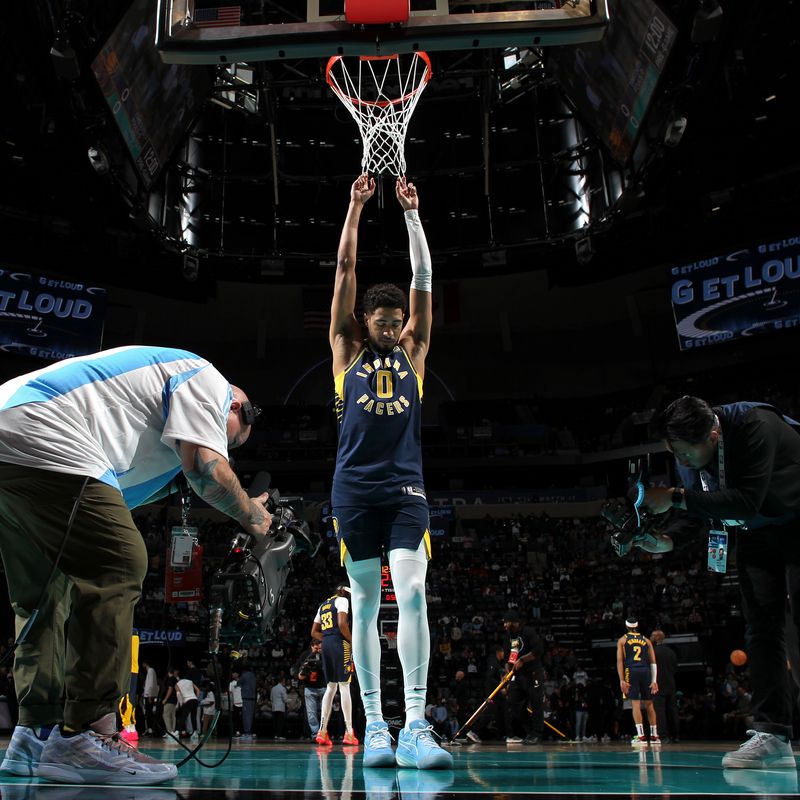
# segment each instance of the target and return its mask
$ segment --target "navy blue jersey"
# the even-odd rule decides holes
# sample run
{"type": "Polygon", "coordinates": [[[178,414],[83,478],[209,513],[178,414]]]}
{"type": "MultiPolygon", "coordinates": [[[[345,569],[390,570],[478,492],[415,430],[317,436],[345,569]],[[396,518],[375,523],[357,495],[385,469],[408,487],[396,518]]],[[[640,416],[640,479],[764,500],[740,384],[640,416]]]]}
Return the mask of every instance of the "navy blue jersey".
{"type": "Polygon", "coordinates": [[[378,354],[365,347],[345,370],[335,377],[336,410],[339,427],[338,452],[331,497],[334,507],[393,502],[407,495],[417,495],[424,498],[421,458],[421,416],[422,380],[415,371],[408,355],[402,347],[396,345],[390,354],[378,354]]]}
{"type": "Polygon", "coordinates": [[[334,595],[323,602],[320,606],[317,613],[323,637],[336,636],[341,636],[338,621],[338,612],[335,605],[338,595],[334,595]]]}
{"type": "Polygon", "coordinates": [[[322,633],[322,657],[323,671],[327,682],[350,682],[352,669],[352,658],[351,645],[342,635],[338,622],[338,611],[335,605],[340,596],[335,595],[325,600],[319,607],[315,621],[319,622],[322,633]]]}
{"type": "Polygon", "coordinates": [[[638,632],[628,632],[626,635],[626,640],[624,644],[624,666],[629,669],[640,668],[649,668],[650,664],[648,650],[648,642],[645,636],[638,632]]]}

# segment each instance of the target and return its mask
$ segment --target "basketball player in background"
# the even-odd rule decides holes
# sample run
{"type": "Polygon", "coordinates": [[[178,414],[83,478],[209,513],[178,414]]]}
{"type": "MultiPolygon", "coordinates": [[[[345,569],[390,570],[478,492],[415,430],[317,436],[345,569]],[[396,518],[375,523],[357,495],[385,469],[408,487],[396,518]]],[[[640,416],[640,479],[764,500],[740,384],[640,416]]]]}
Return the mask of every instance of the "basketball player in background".
{"type": "Polygon", "coordinates": [[[320,605],[312,625],[311,636],[322,643],[322,664],[327,686],[323,696],[319,730],[315,738],[317,744],[325,746],[332,744],[327,730],[336,693],[339,690],[346,732],[343,738],[343,745],[355,746],[359,743],[353,731],[353,718],[350,685],[352,674],[352,638],[349,620],[350,603],[349,599],[350,589],[345,585],[339,585],[335,595],[328,598],[320,605]]]}
{"type": "Polygon", "coordinates": [[[377,284],[366,291],[363,300],[365,336],[355,315],[357,238],[361,211],[375,191],[375,180],[361,174],[351,186],[350,203],[340,239],[329,336],[332,352],[339,440],[332,490],[333,517],[342,561],[349,576],[353,611],[353,654],[367,722],[364,739],[364,767],[450,768],[453,757],[438,745],[424,716],[430,644],[424,583],[430,551],[429,519],[421,466],[421,406],[425,365],[432,323],[432,268],[429,250],[419,216],[419,199],[414,185],[399,177],[395,193],[403,210],[409,238],[412,278],[407,319],[405,294],[393,284],[377,284]],[[398,605],[397,647],[404,678],[406,720],[395,754],[387,725],[382,716],[380,682],[381,651],[377,627],[381,582],[381,557],[385,552],[392,572],[398,605]]]}
{"type": "Polygon", "coordinates": [[[643,718],[641,704],[644,703],[647,712],[650,731],[650,745],[660,745],[660,739],[658,735],[656,715],[651,696],[658,692],[656,659],[654,649],[650,640],[638,631],[638,621],[634,618],[627,618],[626,623],[627,632],[619,638],[617,645],[617,670],[624,698],[631,700],[633,717],[637,732],[631,739],[632,746],[648,744],[643,729],[643,718]]]}

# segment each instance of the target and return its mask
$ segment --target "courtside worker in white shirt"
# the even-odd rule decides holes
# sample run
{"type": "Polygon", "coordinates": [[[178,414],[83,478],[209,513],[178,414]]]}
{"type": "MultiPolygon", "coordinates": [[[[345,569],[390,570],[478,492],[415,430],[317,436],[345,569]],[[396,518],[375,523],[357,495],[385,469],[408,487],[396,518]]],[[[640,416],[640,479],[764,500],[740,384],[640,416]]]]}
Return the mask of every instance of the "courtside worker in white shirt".
{"type": "Polygon", "coordinates": [[[228,450],[242,444],[250,434],[255,412],[244,392],[228,382],[208,361],[188,351],[134,345],[58,362],[0,385],[0,544],[18,636],[29,625],[23,641],[16,650],[14,673],[20,716],[1,769],[19,775],[34,775],[61,782],[134,784],[159,782],[175,776],[175,765],[162,764],[110,739],[116,731],[114,712],[129,680],[133,615],[147,567],[146,548],[129,510],[157,497],[181,470],[201,498],[237,521],[252,535],[265,536],[272,520],[264,507],[266,495],[249,499],[228,463],[228,450]],[[55,558],[59,560],[52,580],[47,583],[55,558]]]}

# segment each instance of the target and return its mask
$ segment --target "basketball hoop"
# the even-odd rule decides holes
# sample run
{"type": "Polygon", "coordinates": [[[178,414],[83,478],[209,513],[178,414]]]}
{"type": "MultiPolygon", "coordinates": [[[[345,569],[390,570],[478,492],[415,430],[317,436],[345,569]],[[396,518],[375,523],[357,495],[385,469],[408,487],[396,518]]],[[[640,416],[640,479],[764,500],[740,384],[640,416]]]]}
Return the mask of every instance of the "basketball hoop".
{"type": "Polygon", "coordinates": [[[361,56],[348,68],[343,56],[334,56],[329,59],[326,69],[326,81],[357,123],[363,144],[362,173],[379,174],[388,172],[400,178],[406,171],[404,144],[409,122],[420,96],[431,76],[431,63],[427,54],[421,51],[402,56],[396,54],[387,56],[361,56]]]}

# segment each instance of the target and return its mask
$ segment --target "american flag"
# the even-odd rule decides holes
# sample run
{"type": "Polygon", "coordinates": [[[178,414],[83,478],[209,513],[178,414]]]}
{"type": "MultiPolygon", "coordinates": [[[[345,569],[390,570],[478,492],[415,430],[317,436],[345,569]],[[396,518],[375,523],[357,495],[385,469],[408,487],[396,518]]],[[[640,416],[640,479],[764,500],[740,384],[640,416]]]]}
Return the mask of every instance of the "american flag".
{"type": "Polygon", "coordinates": [[[327,331],[330,325],[330,311],[332,296],[332,288],[310,288],[306,287],[303,291],[303,326],[305,330],[327,331]]]}
{"type": "Polygon", "coordinates": [[[205,8],[195,9],[194,14],[194,25],[199,28],[208,27],[239,26],[241,18],[241,6],[225,6],[214,8],[205,8]]]}
{"type": "MultiPolygon", "coordinates": [[[[303,329],[311,331],[328,331],[331,320],[330,310],[333,293],[333,286],[324,287],[304,287],[303,292],[303,329]]],[[[363,307],[359,296],[356,303],[355,318],[360,321],[363,316],[363,307]]]]}

